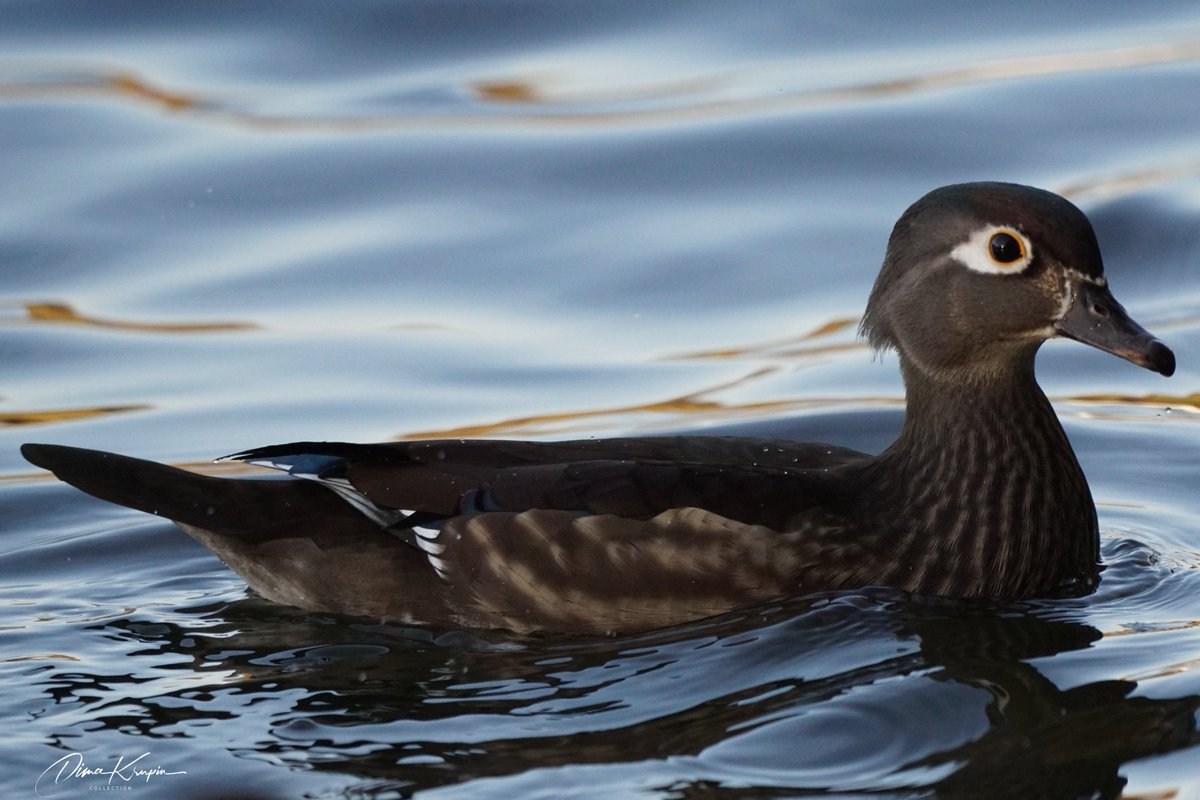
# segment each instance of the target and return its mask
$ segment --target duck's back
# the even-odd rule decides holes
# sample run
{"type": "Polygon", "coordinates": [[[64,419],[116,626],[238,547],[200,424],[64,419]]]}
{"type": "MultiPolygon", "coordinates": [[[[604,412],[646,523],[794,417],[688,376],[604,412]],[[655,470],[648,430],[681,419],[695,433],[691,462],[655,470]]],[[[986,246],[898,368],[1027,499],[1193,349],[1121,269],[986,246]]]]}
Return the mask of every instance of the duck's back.
{"type": "Polygon", "coordinates": [[[290,471],[292,475],[320,479],[348,496],[351,492],[380,507],[409,512],[418,523],[465,513],[544,509],[645,518],[677,508],[696,506],[749,524],[779,525],[793,513],[821,502],[827,490],[826,472],[868,458],[862,453],[831,445],[736,437],[688,437],[680,436],[544,442],[497,440],[430,440],[369,445],[304,442],[245,451],[229,458],[290,471]]]}

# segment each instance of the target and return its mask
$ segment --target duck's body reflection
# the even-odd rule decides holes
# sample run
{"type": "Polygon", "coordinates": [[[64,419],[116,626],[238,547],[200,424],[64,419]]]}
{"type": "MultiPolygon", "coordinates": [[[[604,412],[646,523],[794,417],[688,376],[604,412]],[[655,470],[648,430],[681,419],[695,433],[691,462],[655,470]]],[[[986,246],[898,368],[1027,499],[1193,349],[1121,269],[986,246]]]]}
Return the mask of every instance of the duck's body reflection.
{"type": "MultiPolygon", "coordinates": [[[[1103,634],[1053,605],[980,607],[956,602],[916,603],[890,592],[812,597],[653,634],[617,639],[516,638],[376,626],[309,616],[251,598],[222,608],[212,636],[159,624],[149,636],[131,623],[127,634],[195,658],[181,669],[237,676],[237,694],[249,697],[299,692],[301,699],[273,723],[281,735],[242,750],[414,789],[487,779],[505,784],[531,772],[583,764],[662,774],[670,797],[767,797],[831,791],[859,771],[855,785],[909,795],[971,798],[1118,797],[1126,783],[1119,770],[1127,761],[1196,745],[1198,696],[1163,699],[1133,696],[1135,681],[1105,680],[1062,689],[1039,670],[1037,660],[1094,646],[1103,634]],[[728,786],[729,770],[745,772],[745,785],[728,786]]],[[[191,686],[167,704],[149,698],[141,710],[164,728],[209,713],[191,686]]]]}

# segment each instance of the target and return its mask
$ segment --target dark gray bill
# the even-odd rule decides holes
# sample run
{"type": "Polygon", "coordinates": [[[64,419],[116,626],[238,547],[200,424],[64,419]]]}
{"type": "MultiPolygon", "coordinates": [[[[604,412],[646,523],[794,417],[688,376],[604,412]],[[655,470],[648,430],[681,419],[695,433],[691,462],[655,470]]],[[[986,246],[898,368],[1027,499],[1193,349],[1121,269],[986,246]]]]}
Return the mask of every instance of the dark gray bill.
{"type": "Polygon", "coordinates": [[[1077,287],[1076,295],[1068,311],[1055,325],[1057,333],[1094,347],[1166,376],[1172,375],[1175,370],[1175,358],[1173,352],[1133,320],[1115,299],[1107,288],[1090,283],[1080,283],[1077,287]]]}

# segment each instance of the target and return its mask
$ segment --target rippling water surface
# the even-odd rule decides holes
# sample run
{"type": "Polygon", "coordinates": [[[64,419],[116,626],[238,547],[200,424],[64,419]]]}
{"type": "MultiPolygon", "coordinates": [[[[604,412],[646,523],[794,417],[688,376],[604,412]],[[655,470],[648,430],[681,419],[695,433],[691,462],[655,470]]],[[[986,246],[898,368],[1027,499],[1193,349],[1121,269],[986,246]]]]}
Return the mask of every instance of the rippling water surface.
{"type": "Polygon", "coordinates": [[[0,11],[0,662],[3,678],[0,778],[8,796],[82,797],[111,783],[139,797],[562,797],[735,798],[815,795],[909,797],[1200,797],[1200,371],[1200,13],[1193,2],[1033,8],[1030,4],[724,3],[6,3],[0,11]],[[895,217],[930,187],[974,178],[1027,182],[1067,193],[1093,217],[1117,297],[1176,350],[1181,368],[1170,381],[1068,341],[1044,347],[1039,369],[1099,500],[1106,574],[1090,598],[980,608],[918,601],[880,591],[810,597],[643,636],[600,641],[390,628],[300,613],[257,599],[211,555],[163,521],[95,501],[31,469],[16,451],[27,440],[103,448],[211,470],[210,457],[256,445],[301,439],[374,440],[423,435],[551,437],[693,430],[753,431],[881,450],[900,428],[903,392],[892,357],[875,361],[853,333],[895,217]],[[125,784],[120,776],[61,778],[46,769],[73,753],[105,771],[139,756],[169,772],[125,784]]]}

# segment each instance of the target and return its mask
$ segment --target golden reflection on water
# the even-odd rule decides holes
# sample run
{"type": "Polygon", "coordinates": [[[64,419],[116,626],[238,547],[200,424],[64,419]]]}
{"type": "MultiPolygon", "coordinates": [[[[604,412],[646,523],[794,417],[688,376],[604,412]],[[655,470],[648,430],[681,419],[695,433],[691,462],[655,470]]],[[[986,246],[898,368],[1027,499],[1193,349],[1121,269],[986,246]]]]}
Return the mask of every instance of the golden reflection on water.
{"type": "Polygon", "coordinates": [[[97,96],[124,99],[174,112],[201,109],[205,104],[198,96],[162,89],[130,72],[98,70],[85,67],[77,70],[51,69],[22,80],[0,80],[0,98],[59,98],[75,96],[97,96]]]}
{"type": "MultiPolygon", "coordinates": [[[[1132,624],[1128,623],[1116,630],[1106,631],[1102,634],[1106,639],[1130,636],[1154,635],[1191,630],[1200,628],[1200,621],[1181,619],[1169,622],[1161,622],[1150,625],[1144,623],[1132,624]]],[[[1125,675],[1121,675],[1119,679],[1134,682],[1142,682],[1190,672],[1200,668],[1200,659],[1193,658],[1159,665],[1152,668],[1125,675]]],[[[1176,797],[1172,794],[1166,797],[1176,797]]]]}
{"type": "MultiPolygon", "coordinates": [[[[904,396],[813,397],[731,402],[714,397],[720,393],[747,385],[778,372],[778,368],[770,367],[756,370],[734,380],[659,401],[513,417],[493,422],[401,433],[394,438],[402,440],[433,438],[500,438],[562,436],[575,431],[591,432],[603,427],[629,430],[634,419],[649,417],[650,426],[666,428],[748,420],[821,409],[839,409],[872,407],[903,407],[904,396]]],[[[1131,396],[1114,394],[1055,397],[1056,404],[1080,405],[1085,408],[1059,412],[1083,419],[1127,420],[1194,421],[1200,418],[1200,394],[1131,396]],[[1149,408],[1162,409],[1154,418],[1134,410],[1149,408]],[[1102,406],[1106,411],[1093,410],[1086,406],[1102,406]]],[[[151,410],[149,405],[118,406],[0,413],[0,427],[55,424],[106,415],[151,410]]],[[[190,462],[175,465],[207,473],[238,474],[255,469],[234,463],[190,462]]]]}
{"type": "Polygon", "coordinates": [[[0,427],[12,427],[28,425],[43,425],[74,421],[116,414],[148,410],[152,406],[140,404],[124,405],[35,411],[0,411],[0,427]]]}
{"type": "Polygon", "coordinates": [[[158,88],[143,81],[131,74],[119,74],[108,77],[108,81],[118,94],[129,95],[173,111],[181,111],[195,108],[201,105],[197,98],[185,94],[169,92],[158,88]]]}
{"type": "MultiPolygon", "coordinates": [[[[433,430],[407,432],[394,437],[401,440],[433,438],[502,438],[560,436],[576,431],[595,431],[598,426],[628,430],[634,418],[650,416],[649,425],[665,429],[749,420],[822,409],[837,410],[868,407],[904,407],[904,396],[838,396],[794,398],[735,403],[708,397],[721,390],[751,382],[774,370],[760,370],[728,384],[661,401],[509,418],[500,421],[433,430]]],[[[1086,409],[1059,412],[1083,419],[1101,419],[1119,421],[1158,419],[1162,421],[1193,421],[1200,417],[1200,395],[1178,397],[1163,395],[1136,397],[1117,395],[1091,395],[1087,396],[1053,398],[1056,404],[1102,404],[1111,410],[1103,412],[1086,409]],[[1163,412],[1152,419],[1131,409],[1161,408],[1163,412]],[[1125,413],[1116,410],[1123,406],[1131,410],[1125,413]]]]}
{"type": "Polygon", "coordinates": [[[741,419],[760,419],[778,414],[825,407],[844,408],[848,406],[904,404],[901,398],[813,398],[735,403],[729,403],[713,400],[698,400],[689,396],[642,404],[511,418],[491,423],[403,433],[394,438],[401,440],[456,438],[499,438],[561,436],[572,432],[595,431],[601,420],[610,419],[605,427],[627,429],[630,415],[668,415],[679,419],[658,420],[665,427],[735,421],[741,419]]]}
{"type": "Polygon", "coordinates": [[[1096,202],[1109,201],[1159,185],[1177,180],[1200,171],[1200,159],[1193,159],[1153,168],[1095,176],[1057,187],[1056,192],[1077,202],[1096,202]]]}
{"type": "Polygon", "coordinates": [[[243,322],[157,323],[133,322],[99,318],[81,314],[68,304],[62,303],[26,303],[24,307],[28,322],[37,323],[70,324],[135,332],[170,333],[198,333],[243,331],[259,329],[257,325],[243,322]]]}
{"type": "Polygon", "coordinates": [[[668,356],[663,360],[707,360],[730,359],[748,357],[761,357],[769,354],[774,356],[799,357],[864,349],[868,346],[862,342],[848,342],[796,348],[791,346],[841,332],[857,324],[859,317],[840,317],[829,321],[808,332],[798,336],[775,339],[743,346],[688,352],[668,356]]]}
{"type": "Polygon", "coordinates": [[[467,86],[480,101],[539,107],[538,113],[493,115],[435,113],[358,116],[288,116],[259,114],[179,89],[167,89],[127,71],[109,71],[86,68],[70,71],[49,69],[27,78],[0,79],[0,98],[58,98],[81,95],[108,97],[152,106],[174,114],[184,113],[207,121],[263,130],[349,132],[395,128],[422,129],[461,128],[464,124],[476,132],[494,127],[622,126],[690,122],[771,113],[791,112],[859,102],[868,99],[887,99],[980,84],[1086,72],[1110,71],[1200,61],[1200,39],[1083,51],[1045,54],[964,64],[900,77],[843,86],[778,91],[780,73],[803,74],[803,62],[768,64],[727,75],[702,76],[657,87],[620,87],[592,93],[556,93],[533,78],[480,78],[467,86]],[[713,99],[702,96],[687,103],[679,101],[703,88],[732,82],[750,87],[743,97],[713,99]],[[646,97],[670,98],[676,102],[645,106],[646,97]],[[603,104],[604,110],[577,110],[588,104],[603,104]],[[611,105],[638,102],[636,107],[614,110],[611,105]],[[569,105],[574,110],[552,113],[555,105],[569,105]],[[753,91],[759,84],[772,87],[770,93],[753,91]]]}
{"type": "MultiPolygon", "coordinates": [[[[30,662],[48,662],[52,663],[63,662],[80,664],[85,663],[84,659],[64,653],[32,653],[32,654],[9,657],[0,659],[0,663],[15,664],[30,662]]],[[[48,619],[43,617],[35,620],[39,622],[59,622],[59,618],[53,617],[48,619]]],[[[13,605],[33,605],[32,601],[24,603],[13,603],[13,605]]],[[[22,626],[18,629],[27,630],[26,626],[22,626]]],[[[7,631],[13,628],[6,628],[7,631]]]]}
{"type": "Polygon", "coordinates": [[[1083,395],[1069,398],[1069,401],[1084,404],[1092,404],[1131,407],[1152,407],[1161,409],[1168,415],[1179,413],[1186,415],[1200,415],[1200,392],[1187,395],[1170,395],[1157,393],[1138,397],[1114,394],[1083,395]]]}
{"type": "Polygon", "coordinates": [[[480,81],[473,86],[476,95],[484,100],[500,102],[527,103],[541,102],[542,97],[535,85],[528,81],[510,80],[512,81],[480,81]]]}
{"type": "MultiPolygon", "coordinates": [[[[744,345],[673,354],[660,360],[753,359],[776,362],[747,372],[739,377],[669,398],[646,402],[527,415],[442,429],[411,431],[396,435],[396,439],[557,436],[606,428],[625,429],[648,426],[665,428],[756,419],[809,410],[872,406],[903,406],[904,397],[794,397],[736,402],[720,398],[732,390],[742,390],[784,370],[801,368],[804,362],[869,347],[861,341],[820,342],[854,328],[858,317],[836,317],[803,334],[744,345]]],[[[1084,419],[1147,419],[1144,408],[1161,409],[1160,419],[1196,418],[1200,413],[1200,393],[1181,395],[1153,394],[1138,397],[1118,394],[1081,395],[1056,398],[1057,402],[1084,406],[1069,413],[1084,419]]],[[[249,323],[147,323],[117,321],[84,316],[65,303],[31,303],[24,306],[29,322],[77,325],[142,332],[169,333],[200,333],[256,329],[249,323]]],[[[133,404],[116,406],[0,413],[0,426],[45,425],[111,414],[150,410],[150,405],[133,404]]],[[[211,465],[189,465],[209,472],[211,465]]]]}
{"type": "MultiPolygon", "coordinates": [[[[710,423],[724,423],[813,410],[871,406],[895,407],[904,405],[904,396],[782,398],[744,402],[721,400],[720,395],[734,389],[740,390],[786,369],[800,368],[806,360],[870,348],[862,341],[824,343],[795,346],[844,332],[857,324],[858,317],[837,317],[801,335],[745,345],[674,354],[661,360],[734,359],[749,358],[791,362],[758,368],[734,379],[664,400],[515,417],[488,423],[481,423],[442,429],[414,431],[397,435],[397,439],[547,436],[561,436],[576,431],[591,432],[599,426],[626,430],[640,417],[655,427],[690,427],[710,423]]],[[[1145,413],[1133,413],[1134,409],[1159,408],[1163,419],[1200,416],[1200,394],[1180,395],[1155,394],[1142,396],[1103,394],[1058,397],[1054,401],[1060,404],[1107,407],[1106,413],[1084,408],[1071,413],[1081,418],[1145,419],[1145,413]],[[1130,410],[1127,414],[1114,410],[1123,407],[1130,410]]]]}
{"type": "MultiPolygon", "coordinates": [[[[895,78],[822,88],[780,89],[780,84],[806,72],[803,61],[766,63],[743,69],[633,86],[623,84],[574,93],[554,90],[553,77],[497,77],[473,79],[464,87],[482,104],[505,104],[507,113],[408,113],[360,115],[272,115],[234,107],[233,103],[179,89],[166,88],[129,71],[82,68],[23,69],[7,79],[0,75],[0,98],[41,99],[88,96],[127,101],[200,121],[265,132],[354,134],[387,131],[454,131],[485,134],[500,128],[623,128],[648,125],[686,124],[770,114],[803,112],[874,100],[886,100],[991,83],[1063,75],[1200,62],[1200,40],[1184,40],[966,63],[895,78]],[[742,97],[715,97],[740,88],[742,97]]],[[[1200,159],[1173,159],[1159,166],[1124,172],[1107,172],[1053,189],[1076,200],[1107,200],[1200,172],[1200,159]]]]}
{"type": "MultiPolygon", "coordinates": [[[[715,395],[742,388],[778,373],[783,367],[775,365],[754,369],[739,377],[667,399],[633,404],[516,417],[490,423],[476,424],[445,429],[410,432],[399,435],[399,439],[503,437],[563,435],[575,431],[593,431],[598,426],[626,429],[633,418],[649,417],[666,425],[698,425],[708,422],[726,422],[823,407],[844,407],[848,405],[889,405],[903,402],[902,398],[795,398],[734,402],[718,399],[715,395]]],[[[793,362],[831,353],[867,348],[859,342],[829,344],[797,348],[792,345],[824,338],[844,331],[857,323],[858,317],[838,317],[803,334],[744,346],[723,348],[672,355],[659,360],[735,359],[742,358],[783,358],[793,362]]]]}
{"type": "Polygon", "coordinates": [[[734,381],[660,401],[508,418],[497,422],[469,425],[437,430],[407,432],[395,437],[399,439],[546,436],[559,436],[575,431],[595,431],[597,427],[628,428],[633,418],[650,415],[664,427],[762,418],[811,408],[903,404],[903,398],[869,397],[839,398],[800,398],[755,401],[739,403],[719,400],[708,396],[733,387],[744,385],[776,371],[769,368],[756,371],[734,381]]]}

